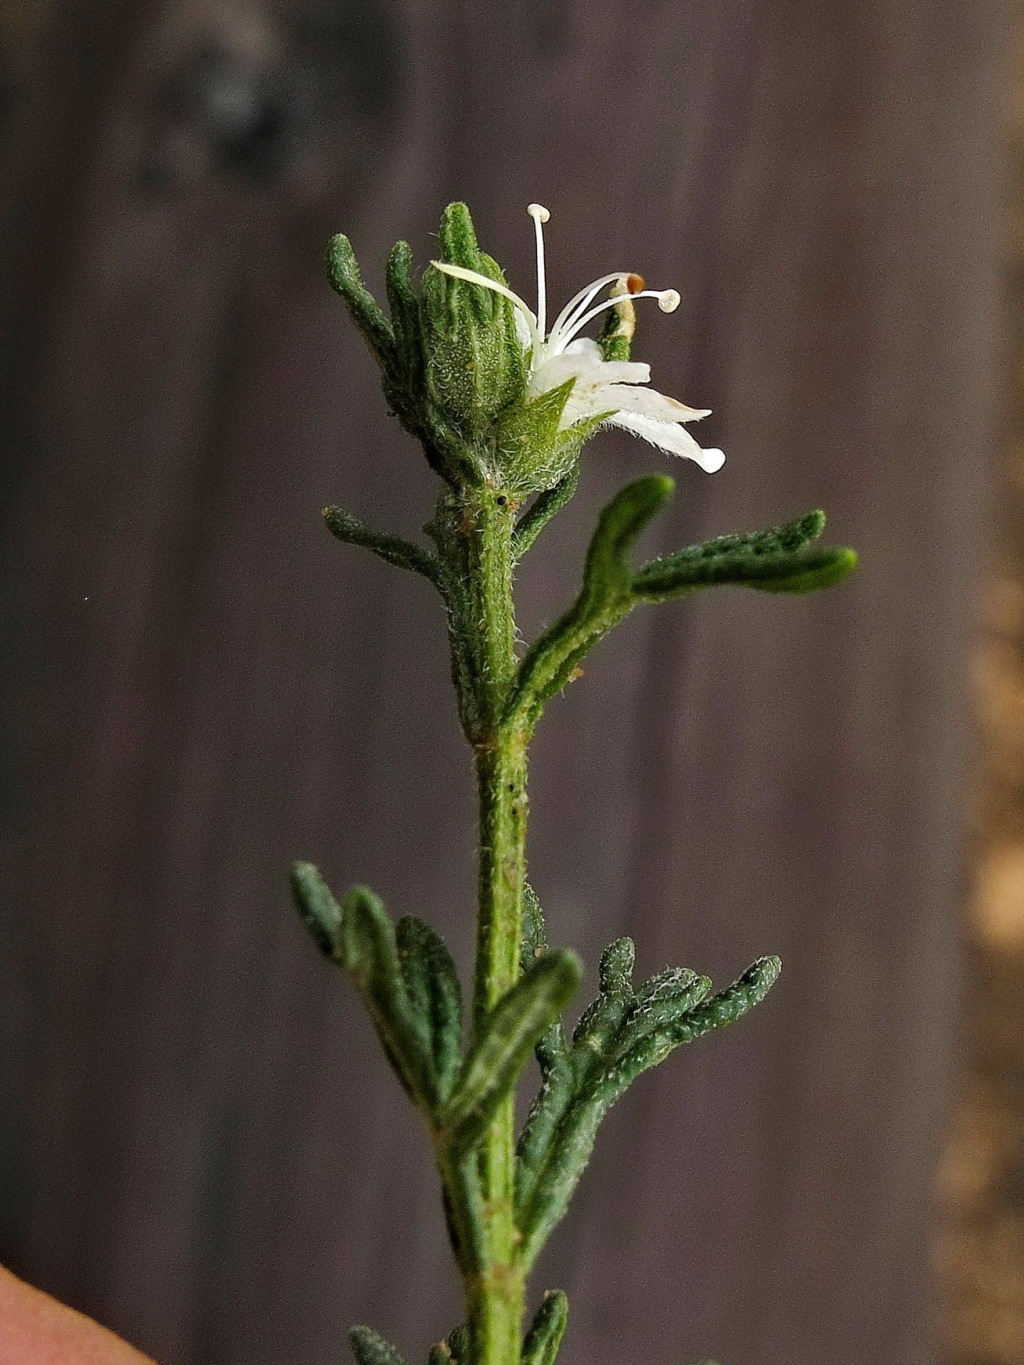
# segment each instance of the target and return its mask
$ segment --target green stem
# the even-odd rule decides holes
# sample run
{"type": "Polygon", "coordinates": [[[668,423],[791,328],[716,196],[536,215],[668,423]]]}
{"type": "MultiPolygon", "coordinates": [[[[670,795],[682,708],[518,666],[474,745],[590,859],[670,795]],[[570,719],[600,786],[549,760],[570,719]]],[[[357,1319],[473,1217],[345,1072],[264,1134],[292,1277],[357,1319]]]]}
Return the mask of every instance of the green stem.
{"type": "MultiPolygon", "coordinates": [[[[477,1021],[513,986],[519,975],[523,883],[525,878],[526,785],[526,740],[522,732],[498,732],[491,747],[477,749],[480,825],[479,909],[474,1009],[477,1021]]],[[[487,1233],[487,1268],[472,1293],[471,1311],[479,1365],[513,1365],[519,1358],[524,1295],[523,1275],[518,1263],[519,1234],[514,1215],[515,1138],[514,1096],[510,1095],[500,1106],[485,1137],[480,1154],[480,1173],[487,1233]]]]}
{"type": "MultiPolygon", "coordinates": [[[[522,724],[502,724],[517,668],[512,588],[514,505],[500,490],[485,488],[457,498],[447,494],[430,531],[438,544],[449,606],[453,669],[459,689],[463,724],[474,751],[479,799],[479,906],[473,1004],[474,1029],[519,978],[527,807],[527,747],[530,731],[522,724]]],[[[496,1112],[479,1152],[479,1176],[484,1246],[479,1268],[464,1267],[468,1315],[476,1365],[519,1365],[524,1304],[524,1275],[519,1263],[519,1235],[514,1216],[515,1134],[514,1099],[510,1097],[496,1112]]]]}

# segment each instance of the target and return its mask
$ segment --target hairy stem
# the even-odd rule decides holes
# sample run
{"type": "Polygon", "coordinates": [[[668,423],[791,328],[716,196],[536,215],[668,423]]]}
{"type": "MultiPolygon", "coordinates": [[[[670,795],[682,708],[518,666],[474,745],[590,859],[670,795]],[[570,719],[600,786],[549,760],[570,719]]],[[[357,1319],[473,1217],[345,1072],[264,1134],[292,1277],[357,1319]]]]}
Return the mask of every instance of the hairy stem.
{"type": "MultiPolygon", "coordinates": [[[[438,546],[447,601],[453,662],[464,729],[474,751],[479,801],[479,902],[473,1004],[474,1031],[478,1031],[495,1004],[519,978],[527,807],[527,726],[502,722],[517,667],[512,589],[514,506],[501,491],[484,487],[458,497],[445,494],[430,532],[438,546]]],[[[520,1358],[524,1287],[518,1255],[519,1236],[514,1215],[515,1135],[514,1099],[510,1096],[496,1111],[479,1150],[479,1177],[484,1246],[480,1265],[464,1268],[468,1314],[476,1365],[516,1365],[520,1358]]]]}
{"type": "MultiPolygon", "coordinates": [[[[526,786],[526,739],[520,731],[498,731],[491,747],[477,749],[480,825],[479,908],[474,1006],[477,1022],[513,986],[519,975],[523,883],[525,878],[526,786]]],[[[479,1365],[513,1365],[519,1358],[524,1279],[518,1265],[518,1231],[514,1216],[515,1139],[513,1094],[499,1108],[484,1139],[480,1156],[481,1182],[488,1233],[488,1268],[474,1291],[471,1313],[475,1321],[479,1365]]]]}

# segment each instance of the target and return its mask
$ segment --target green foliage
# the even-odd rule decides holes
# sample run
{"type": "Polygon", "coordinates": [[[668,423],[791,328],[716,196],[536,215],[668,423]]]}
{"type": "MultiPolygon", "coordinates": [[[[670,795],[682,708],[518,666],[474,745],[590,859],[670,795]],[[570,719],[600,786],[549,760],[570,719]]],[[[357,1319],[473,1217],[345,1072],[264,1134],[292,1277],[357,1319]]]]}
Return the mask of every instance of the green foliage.
{"type": "MultiPolygon", "coordinates": [[[[327,274],[380,366],[387,403],[445,484],[427,532],[437,551],[371,528],[338,507],[324,508],[325,523],[337,538],[431,580],[444,600],[460,719],[474,753],[480,796],[480,894],[472,1037],[464,1040],[462,992],[456,968],[443,941],[424,921],[409,915],[395,925],[374,893],[358,886],[339,904],[312,863],[295,863],[291,873],[293,897],[319,951],[355,983],[398,1080],[426,1118],[441,1181],[447,1226],[466,1288],[467,1320],[430,1351],[428,1365],[553,1365],[567,1324],[567,1300],[559,1290],[547,1293],[523,1339],[526,1272],[563,1214],[587,1164],[602,1117],[638,1076],[690,1041],[735,1021],[761,1000],[779,974],[778,958],[761,958],[728,988],[713,994],[710,979],[685,968],[669,968],[634,986],[634,944],[621,937],[601,957],[598,994],[568,1037],[561,1018],[579,984],[582,967],[572,952],[548,949],[543,913],[525,878],[526,746],[545,706],[578,672],[580,661],[633,608],[728,584],[768,592],[804,592],[838,583],[857,562],[852,550],[818,546],[825,522],[820,511],[768,531],[718,537],[634,567],[634,545],[675,488],[667,476],[644,477],[624,487],[601,514],[586,557],[581,588],[573,604],[519,656],[512,592],[513,568],[577,490],[580,448],[608,413],[563,426],[573,380],[538,395],[528,395],[529,354],[520,339],[512,300],[485,285],[431,265],[417,290],[409,244],[396,244],[384,274],[390,320],[366,288],[348,238],[338,235],[327,248],[327,274]],[[532,1050],[543,1082],[515,1148],[513,1094],[532,1050]],[[522,971],[514,982],[516,947],[522,971]]],[[[480,250],[467,206],[453,203],[443,215],[439,236],[440,262],[505,287],[500,266],[480,250]]],[[[598,344],[606,361],[628,360],[635,323],[634,302],[626,291],[604,313],[598,344]]],[[[350,1333],[357,1365],[403,1365],[396,1349],[367,1327],[350,1333]]]]}
{"type": "Polygon", "coordinates": [[[574,496],[579,482],[579,465],[574,463],[573,468],[552,487],[540,493],[516,524],[512,538],[512,556],[514,562],[518,562],[532,546],[547,524],[574,496]]]}
{"type": "Polygon", "coordinates": [[[509,709],[509,717],[522,715],[531,723],[538,718],[547,700],[567,683],[581,658],[635,605],[628,552],[637,537],[673,491],[673,481],[665,476],[651,476],[627,485],[602,512],[587,555],[581,591],[574,605],[534,643],[522,662],[509,709]]]}
{"type": "Polygon", "coordinates": [[[405,1365],[398,1350],[370,1328],[363,1326],[356,1326],[349,1331],[349,1340],[352,1351],[358,1365],[405,1365]]]}
{"type": "Polygon", "coordinates": [[[856,553],[846,548],[808,549],[821,535],[825,526],[824,512],[815,511],[780,527],[742,535],[723,536],[682,550],[644,565],[634,577],[633,590],[637,596],[651,602],[686,595],[702,587],[732,584],[773,592],[803,592],[834,585],[855,568],[856,553]]]}
{"type": "MultiPolygon", "coordinates": [[[[526,357],[515,327],[514,306],[503,295],[428,267],[423,280],[421,319],[425,388],[430,401],[467,441],[480,443],[503,412],[521,402],[526,385],[526,357]]],[[[494,260],[480,250],[469,211],[463,203],[453,203],[443,212],[439,234],[440,260],[505,284],[504,274],[494,260]]]]}
{"type": "Polygon", "coordinates": [[[440,1119],[456,1151],[470,1150],[480,1140],[496,1108],[515,1085],[538,1040],[563,1011],[578,988],[583,971],[577,956],[566,950],[552,952],[531,965],[516,985],[494,1007],[465,1061],[459,1080],[440,1119]]]}
{"type": "Polygon", "coordinates": [[[587,555],[581,592],[572,607],[539,637],[523,659],[507,713],[535,724],[548,700],[571,681],[584,655],[636,605],[688,595],[702,588],[728,585],[743,586],[771,592],[805,592],[832,585],[846,577],[856,564],[856,554],[850,549],[810,549],[825,527],[825,515],[818,510],[778,528],[741,535],[726,536],[686,548],[633,570],[629,555],[636,538],[673,493],[674,482],[666,476],[651,476],[627,485],[602,512],[587,555]]]}
{"type": "Polygon", "coordinates": [[[385,279],[390,310],[398,372],[405,390],[414,394],[422,389],[424,376],[424,360],[420,303],[412,278],[413,256],[412,249],[407,242],[401,241],[394,246],[388,260],[385,279]]]}
{"type": "Polygon", "coordinates": [[[568,1298],[562,1290],[549,1290],[545,1294],[524,1340],[522,1359],[523,1365],[553,1365],[566,1329],[568,1314],[568,1298]]]}
{"type": "Polygon", "coordinates": [[[394,378],[396,371],[395,337],[390,324],[362,280],[358,264],[349,239],[343,234],[337,234],[329,242],[326,253],[325,266],[328,282],[345,303],[353,320],[387,378],[394,378]]]}
{"type": "Polygon", "coordinates": [[[401,973],[413,1015],[427,1022],[426,1037],[432,1063],[438,1100],[443,1103],[449,1098],[459,1068],[462,1050],[462,1003],[461,986],[455,965],[445,943],[427,923],[415,916],[404,916],[396,925],[396,943],[401,973]]]}
{"type": "MultiPolygon", "coordinates": [[[[762,958],[729,987],[710,998],[711,981],[685,968],[670,968],[653,976],[634,990],[632,979],[634,948],[630,939],[621,938],[608,947],[601,959],[599,998],[584,1012],[569,1042],[562,1031],[549,1030],[538,1049],[543,1084],[519,1141],[516,1204],[524,1264],[529,1267],[565,1211],[588,1162],[601,1119],[637,1076],[666,1058],[678,1046],[737,1019],[761,1000],[780,972],[778,958],[762,958]]],[[[534,897],[530,909],[527,955],[543,961],[543,923],[534,897]]]]}
{"type": "Polygon", "coordinates": [[[421,547],[398,536],[379,532],[368,527],[356,517],[339,507],[331,505],[321,510],[325,523],[332,534],[341,541],[368,549],[386,562],[400,568],[419,573],[438,584],[440,571],[437,557],[421,547]]]}
{"type": "Polygon", "coordinates": [[[425,1112],[432,1113],[439,1097],[439,1084],[433,1061],[434,1053],[430,1015],[417,1008],[407,989],[399,958],[394,927],[382,903],[367,887],[356,887],[344,898],[341,934],[341,961],[362,996],[386,1054],[408,1094],[425,1112]]]}
{"type": "Polygon", "coordinates": [[[352,889],[339,907],[313,864],[298,862],[291,867],[291,887],[297,907],[321,952],[350,976],[362,996],[384,1050],[407,1095],[430,1117],[450,1091],[459,1062],[461,1041],[461,997],[456,969],[442,940],[421,921],[408,916],[396,931],[381,901],[364,886],[352,889]]]}
{"type": "Polygon", "coordinates": [[[290,879],[293,897],[301,919],[309,931],[321,953],[333,962],[340,964],[340,937],[342,921],[342,911],[318,870],[313,864],[305,862],[294,862],[290,870],[290,879]]]}

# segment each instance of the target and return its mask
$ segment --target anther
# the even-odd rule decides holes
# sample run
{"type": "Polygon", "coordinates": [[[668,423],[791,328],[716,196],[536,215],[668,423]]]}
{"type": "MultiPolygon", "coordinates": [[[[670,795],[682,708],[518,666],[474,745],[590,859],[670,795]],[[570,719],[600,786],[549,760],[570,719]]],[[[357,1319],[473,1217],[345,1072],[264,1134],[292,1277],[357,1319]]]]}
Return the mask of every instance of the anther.
{"type": "Polygon", "coordinates": [[[634,295],[638,294],[646,288],[646,283],[643,276],[636,273],[631,273],[625,278],[624,282],[626,290],[629,294],[634,295]]]}
{"type": "Polygon", "coordinates": [[[530,216],[542,223],[547,223],[550,218],[550,212],[543,206],[537,203],[532,203],[527,206],[527,211],[530,216]]]}
{"type": "Polygon", "coordinates": [[[670,313],[674,311],[679,307],[681,300],[681,295],[674,289],[667,289],[660,292],[658,296],[658,305],[660,310],[666,313],[670,313]]]}

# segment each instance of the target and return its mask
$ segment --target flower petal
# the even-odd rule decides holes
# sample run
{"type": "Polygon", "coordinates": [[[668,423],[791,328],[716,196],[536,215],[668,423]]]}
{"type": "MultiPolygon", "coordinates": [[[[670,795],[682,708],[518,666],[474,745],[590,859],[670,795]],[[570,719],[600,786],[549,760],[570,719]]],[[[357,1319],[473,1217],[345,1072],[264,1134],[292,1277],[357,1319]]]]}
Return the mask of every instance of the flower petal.
{"type": "Polygon", "coordinates": [[[624,361],[606,361],[598,343],[590,338],[580,338],[573,342],[546,363],[572,358],[577,359],[582,358],[587,364],[579,369],[580,374],[593,374],[603,384],[622,383],[631,384],[648,383],[650,379],[650,365],[642,362],[624,361]]]}
{"type": "Polygon", "coordinates": [[[619,384],[610,384],[603,389],[602,396],[608,400],[606,406],[638,414],[662,422],[675,423],[701,419],[709,414],[710,410],[700,410],[692,408],[656,391],[619,384]]]}
{"type": "Polygon", "coordinates": [[[725,461],[725,454],[719,449],[702,449],[693,437],[677,422],[660,421],[635,413],[617,411],[607,419],[607,424],[626,430],[669,453],[694,460],[705,472],[713,473],[720,469],[725,461]]]}

